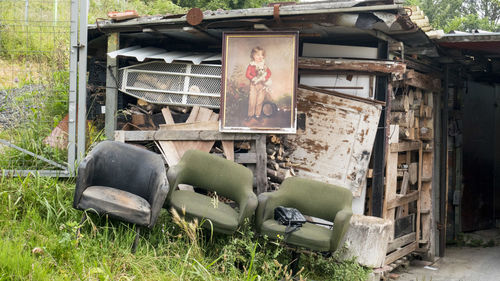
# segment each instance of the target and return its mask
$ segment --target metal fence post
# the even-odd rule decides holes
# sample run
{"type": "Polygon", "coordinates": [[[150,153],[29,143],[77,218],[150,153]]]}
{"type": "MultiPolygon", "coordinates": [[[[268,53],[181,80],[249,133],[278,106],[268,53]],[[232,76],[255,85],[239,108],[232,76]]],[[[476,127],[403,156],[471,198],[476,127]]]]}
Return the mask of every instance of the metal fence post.
{"type": "Polygon", "coordinates": [[[71,0],[71,16],[70,49],[70,76],[68,110],[69,117],[68,120],[68,170],[71,175],[75,175],[76,147],[75,140],[76,142],[76,117],[77,95],[77,76],[78,38],[78,8],[79,4],[77,0],[71,0]]]}
{"type": "Polygon", "coordinates": [[[87,79],[86,75],[87,67],[87,53],[88,17],[88,4],[87,0],[80,0],[80,9],[79,13],[80,17],[79,36],[79,40],[78,44],[79,50],[78,75],[78,109],[77,113],[78,117],[77,128],[77,163],[80,163],[85,155],[86,143],[86,85],[87,79]]]}

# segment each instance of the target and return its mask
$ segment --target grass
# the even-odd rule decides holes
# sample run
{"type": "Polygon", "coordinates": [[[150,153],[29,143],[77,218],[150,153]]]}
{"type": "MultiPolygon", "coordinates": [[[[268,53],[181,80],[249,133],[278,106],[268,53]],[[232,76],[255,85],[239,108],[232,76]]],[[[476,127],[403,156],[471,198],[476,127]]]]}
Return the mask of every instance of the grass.
{"type": "MultiPolygon", "coordinates": [[[[67,113],[68,101],[68,87],[69,73],[66,71],[52,71],[49,77],[45,77],[45,83],[38,84],[24,88],[20,88],[7,90],[7,94],[11,96],[8,103],[2,106],[3,110],[8,111],[19,121],[15,127],[11,127],[0,130],[0,139],[5,139],[14,144],[29,151],[60,163],[64,163],[66,160],[67,151],[63,149],[52,148],[42,142],[67,113]]],[[[2,147],[4,151],[3,157],[0,158],[0,169],[57,169],[50,165],[25,154],[15,149],[2,147]]]]}
{"type": "MultiPolygon", "coordinates": [[[[142,231],[138,249],[134,255],[129,252],[135,235],[135,226],[104,217],[92,215],[84,222],[80,238],[74,235],[83,212],[71,208],[75,181],[33,176],[24,178],[17,177],[11,178],[0,177],[0,274],[0,280],[283,280],[291,280],[292,276],[288,264],[290,256],[281,243],[257,235],[249,222],[232,236],[218,235],[202,229],[198,226],[209,222],[186,222],[181,215],[175,215],[163,210],[155,227],[150,231],[142,231]]],[[[65,162],[66,151],[49,147],[42,142],[67,112],[68,102],[68,81],[69,1],[58,1],[58,24],[47,24],[54,17],[52,1],[30,2],[30,24],[24,24],[24,1],[7,0],[0,2],[0,90],[18,91],[24,86],[34,86],[32,90],[17,93],[7,105],[0,105],[0,110],[14,109],[22,121],[14,128],[0,129],[0,138],[9,140],[19,146],[57,162],[65,162]]],[[[297,279],[332,280],[365,280],[369,271],[352,261],[338,261],[336,257],[325,258],[317,255],[303,255],[301,265],[303,269],[297,279]]],[[[186,12],[168,1],[125,1],[101,0],[91,2],[89,20],[105,16],[104,12],[112,10],[137,9],[140,14],[160,14],[186,12]]],[[[0,168],[51,169],[46,163],[34,159],[15,150],[0,146],[0,168]]],[[[90,132],[90,143],[100,138],[100,132],[90,132]]]]}
{"type": "MultiPolygon", "coordinates": [[[[54,178],[28,177],[26,178],[0,178],[0,227],[0,280],[185,280],[290,280],[291,276],[288,265],[289,254],[281,244],[256,235],[249,223],[233,236],[217,235],[211,236],[209,231],[203,230],[197,226],[187,232],[181,226],[184,220],[181,214],[175,223],[171,214],[163,210],[156,226],[150,231],[143,231],[136,254],[130,254],[130,248],[135,236],[134,226],[107,218],[91,215],[84,224],[79,239],[74,236],[82,213],[71,207],[74,184],[72,180],[59,180],[54,178]]],[[[304,269],[298,278],[320,280],[365,280],[369,271],[352,261],[340,262],[333,258],[325,258],[318,256],[303,255],[301,265],[304,269]]]]}

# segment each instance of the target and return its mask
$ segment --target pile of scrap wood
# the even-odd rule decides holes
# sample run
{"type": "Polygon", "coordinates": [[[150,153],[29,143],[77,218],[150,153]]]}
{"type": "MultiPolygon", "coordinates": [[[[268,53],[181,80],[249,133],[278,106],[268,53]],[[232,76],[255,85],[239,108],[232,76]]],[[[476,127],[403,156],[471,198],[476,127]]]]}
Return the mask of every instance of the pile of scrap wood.
{"type": "Polygon", "coordinates": [[[271,190],[275,190],[279,189],[279,185],[287,178],[296,175],[296,171],[293,169],[294,165],[290,160],[289,155],[292,153],[291,146],[287,141],[285,136],[270,135],[267,139],[266,151],[267,153],[267,169],[268,185],[271,190]]]}
{"type": "Polygon", "coordinates": [[[404,140],[431,140],[433,137],[433,129],[432,122],[428,122],[428,120],[432,120],[433,108],[433,96],[432,92],[406,85],[405,87],[397,89],[395,97],[391,102],[391,124],[399,125],[399,139],[404,140]]]}
{"type": "MultiPolygon", "coordinates": [[[[154,105],[138,100],[137,106],[131,104],[122,112],[127,116],[126,121],[121,124],[121,130],[140,130],[181,131],[204,130],[209,130],[218,131],[219,114],[210,109],[197,106],[191,107],[166,106],[154,105]]],[[[215,147],[216,141],[168,141],[160,140],[155,142],[158,150],[163,156],[169,166],[176,165],[185,152],[191,149],[201,150],[207,152],[223,153],[227,159],[234,160],[234,141],[219,141],[215,147]]]]}

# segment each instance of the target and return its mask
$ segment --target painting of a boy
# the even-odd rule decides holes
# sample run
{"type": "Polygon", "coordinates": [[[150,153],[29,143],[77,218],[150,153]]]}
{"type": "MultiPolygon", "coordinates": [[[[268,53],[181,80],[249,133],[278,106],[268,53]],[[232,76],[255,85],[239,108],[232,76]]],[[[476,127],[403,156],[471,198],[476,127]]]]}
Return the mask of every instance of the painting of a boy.
{"type": "Polygon", "coordinates": [[[252,49],[250,57],[251,57],[251,61],[248,66],[246,72],[246,76],[250,81],[249,100],[248,111],[248,115],[246,120],[250,120],[251,118],[260,119],[261,117],[262,105],[267,93],[270,91],[271,81],[271,72],[265,63],[265,51],[260,47],[256,47],[252,49]]]}
{"type": "Polygon", "coordinates": [[[248,32],[246,33],[224,33],[223,62],[223,92],[221,96],[221,131],[231,132],[295,133],[295,94],[297,71],[297,32],[266,32],[254,33],[248,32]]]}

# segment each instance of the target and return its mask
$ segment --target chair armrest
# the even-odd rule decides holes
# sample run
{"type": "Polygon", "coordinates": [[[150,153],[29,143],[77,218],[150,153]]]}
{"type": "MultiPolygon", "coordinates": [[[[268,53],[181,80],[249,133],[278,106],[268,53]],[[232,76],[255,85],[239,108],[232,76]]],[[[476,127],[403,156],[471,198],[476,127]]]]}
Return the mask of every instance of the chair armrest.
{"type": "Polygon", "coordinates": [[[169,191],[169,183],[165,175],[156,175],[160,178],[155,182],[155,186],[152,187],[152,192],[150,196],[150,200],[149,201],[151,209],[151,213],[150,222],[148,226],[149,228],[153,227],[157,219],[162,208],[169,191]]]}
{"type": "Polygon", "coordinates": [[[258,232],[260,232],[263,222],[271,218],[274,218],[274,209],[278,206],[282,205],[286,202],[286,198],[280,195],[278,191],[274,192],[269,192],[261,193],[258,197],[258,207],[257,207],[255,223],[258,232]]]}
{"type": "Polygon", "coordinates": [[[76,209],[83,193],[87,187],[89,187],[92,183],[93,176],[95,164],[95,159],[93,155],[89,154],[83,160],[78,167],[76,183],[75,191],[74,196],[73,207],[76,209]]]}
{"type": "Polygon", "coordinates": [[[335,217],[334,221],[332,237],[331,239],[330,246],[331,251],[333,252],[338,249],[338,248],[350,225],[350,221],[352,214],[352,210],[348,209],[343,209],[338,212],[335,217]]]}
{"type": "Polygon", "coordinates": [[[167,201],[169,199],[171,194],[177,187],[180,182],[181,184],[182,176],[181,178],[183,167],[184,166],[180,163],[176,165],[169,168],[167,172],[167,180],[169,184],[169,189],[167,197],[167,201]]]}
{"type": "Polygon", "coordinates": [[[240,202],[239,207],[239,212],[238,225],[240,225],[243,223],[244,219],[250,217],[255,214],[255,208],[256,210],[258,204],[257,197],[253,192],[247,192],[247,193],[244,199],[240,202]]]}

